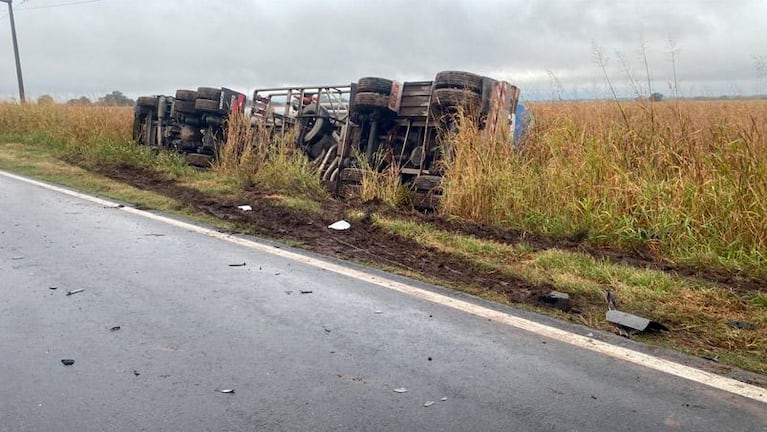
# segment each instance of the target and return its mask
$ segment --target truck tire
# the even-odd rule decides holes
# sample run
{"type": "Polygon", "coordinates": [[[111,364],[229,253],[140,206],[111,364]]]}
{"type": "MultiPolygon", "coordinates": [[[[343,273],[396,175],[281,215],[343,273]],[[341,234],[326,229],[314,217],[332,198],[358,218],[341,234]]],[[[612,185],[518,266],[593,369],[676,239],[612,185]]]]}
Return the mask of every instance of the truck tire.
{"type": "Polygon", "coordinates": [[[457,107],[461,107],[466,112],[472,114],[478,113],[481,103],[481,96],[473,91],[450,88],[435,89],[432,94],[432,104],[441,110],[446,111],[450,111],[457,107]]]}
{"type": "Polygon", "coordinates": [[[357,91],[361,93],[376,93],[389,96],[391,92],[392,81],[387,79],[376,77],[366,77],[358,79],[357,91]]]}
{"type": "Polygon", "coordinates": [[[437,74],[434,81],[434,89],[462,89],[477,93],[480,93],[482,88],[482,77],[472,73],[456,71],[444,71],[437,74]]]}
{"type": "Polygon", "coordinates": [[[138,97],[136,102],[137,106],[139,106],[157,108],[159,102],[158,97],[154,96],[140,96],[142,97],[138,97]]]}
{"type": "Polygon", "coordinates": [[[197,97],[197,91],[178,89],[175,94],[175,99],[180,100],[193,102],[197,97]]]}
{"type": "Polygon", "coordinates": [[[359,184],[362,183],[363,178],[365,174],[365,170],[358,168],[345,168],[340,171],[340,180],[345,183],[359,184]]]}
{"type": "Polygon", "coordinates": [[[353,110],[357,112],[368,112],[388,109],[389,96],[379,94],[370,92],[361,92],[356,94],[354,99],[353,110]]]}
{"type": "Polygon", "coordinates": [[[430,175],[424,175],[416,177],[413,181],[414,188],[418,190],[422,190],[431,191],[440,190],[442,181],[442,177],[438,176],[430,175]]]}
{"type": "Polygon", "coordinates": [[[221,89],[216,88],[202,87],[197,88],[197,97],[203,99],[213,100],[218,101],[221,96],[221,89]]]}
{"type": "Polygon", "coordinates": [[[219,100],[214,100],[206,99],[198,97],[194,103],[194,108],[197,110],[206,112],[219,113],[223,112],[219,108],[219,100]]]}
{"type": "Polygon", "coordinates": [[[303,127],[308,128],[303,137],[303,142],[308,145],[311,145],[319,141],[331,125],[330,121],[328,120],[329,114],[325,108],[320,107],[320,113],[317,114],[315,105],[309,105],[302,110],[302,115],[307,116],[316,116],[302,119],[303,127]]]}
{"type": "Polygon", "coordinates": [[[191,114],[195,112],[195,103],[191,101],[179,100],[175,100],[173,106],[175,111],[180,113],[191,114]]]}

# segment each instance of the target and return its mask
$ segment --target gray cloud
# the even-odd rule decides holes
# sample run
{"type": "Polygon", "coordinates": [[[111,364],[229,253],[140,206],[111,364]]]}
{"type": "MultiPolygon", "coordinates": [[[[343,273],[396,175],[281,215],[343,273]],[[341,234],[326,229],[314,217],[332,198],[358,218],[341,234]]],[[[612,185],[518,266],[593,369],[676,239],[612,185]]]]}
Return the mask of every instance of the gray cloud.
{"type": "MultiPolygon", "coordinates": [[[[757,81],[753,55],[767,55],[767,31],[760,21],[767,15],[767,3],[762,0],[745,0],[733,2],[679,0],[672,2],[656,0],[616,1],[557,0],[541,1],[448,0],[440,1],[333,1],[175,0],[153,1],[108,0],[59,8],[30,9],[67,2],[63,0],[31,0],[17,6],[16,18],[27,91],[33,97],[47,92],[62,99],[83,94],[94,97],[117,88],[131,95],[146,93],[171,93],[175,88],[224,85],[249,91],[258,86],[344,83],[369,74],[401,79],[430,79],[437,71],[448,69],[471,70],[517,83],[529,97],[551,97],[553,90],[551,74],[561,82],[567,96],[604,96],[604,84],[593,58],[595,45],[608,59],[606,67],[623,93],[630,90],[618,57],[618,53],[643,82],[640,41],[644,39],[655,87],[667,93],[671,74],[669,39],[677,48],[677,70],[684,91],[713,94],[756,91],[759,84],[767,91],[767,83],[757,81]]],[[[17,92],[7,17],[0,24],[0,97],[12,97],[17,92]]]]}

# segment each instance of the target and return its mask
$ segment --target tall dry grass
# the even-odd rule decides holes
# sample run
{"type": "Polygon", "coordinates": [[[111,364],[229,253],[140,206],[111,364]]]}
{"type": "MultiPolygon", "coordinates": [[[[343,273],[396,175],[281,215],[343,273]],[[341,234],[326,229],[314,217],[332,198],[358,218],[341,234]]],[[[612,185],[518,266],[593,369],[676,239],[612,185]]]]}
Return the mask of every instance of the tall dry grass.
{"type": "Polygon", "coordinates": [[[272,136],[265,128],[251,128],[249,116],[242,114],[231,117],[228,121],[226,139],[219,144],[214,170],[221,174],[235,178],[244,189],[258,186],[273,191],[309,194],[315,197],[327,197],[327,193],[323,187],[318,175],[316,165],[311,163],[303,152],[295,144],[294,136],[290,134],[272,136]]]}
{"type": "Polygon", "coordinates": [[[485,138],[472,126],[462,128],[453,139],[456,155],[446,163],[447,179],[442,211],[496,225],[625,248],[635,248],[675,262],[767,275],[767,101],[687,101],[624,105],[625,118],[612,102],[566,102],[533,104],[535,126],[522,147],[514,148],[485,138]]]}

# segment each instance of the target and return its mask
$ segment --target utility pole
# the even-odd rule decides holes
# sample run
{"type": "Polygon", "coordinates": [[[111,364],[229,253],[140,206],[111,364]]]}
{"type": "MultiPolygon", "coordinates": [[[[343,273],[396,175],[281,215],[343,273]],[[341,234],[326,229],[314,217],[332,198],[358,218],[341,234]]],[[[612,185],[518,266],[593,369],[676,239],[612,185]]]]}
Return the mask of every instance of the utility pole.
{"type": "Polygon", "coordinates": [[[14,15],[13,14],[12,0],[0,0],[0,2],[4,2],[8,4],[10,23],[11,30],[12,36],[12,40],[15,58],[17,76],[20,100],[21,105],[25,103],[25,93],[23,83],[22,73],[15,27],[14,15]]]}

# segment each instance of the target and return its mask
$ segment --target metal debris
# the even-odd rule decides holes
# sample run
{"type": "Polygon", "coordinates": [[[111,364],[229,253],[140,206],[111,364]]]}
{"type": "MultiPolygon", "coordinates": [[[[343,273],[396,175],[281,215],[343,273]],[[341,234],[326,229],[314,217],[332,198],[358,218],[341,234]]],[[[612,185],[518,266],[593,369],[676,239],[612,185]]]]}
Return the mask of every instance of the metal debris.
{"type": "Polygon", "coordinates": [[[639,331],[669,331],[669,329],[664,325],[648,319],[631,314],[616,310],[608,310],[606,314],[606,320],[621,327],[627,328],[639,331]]]}
{"type": "Polygon", "coordinates": [[[254,209],[249,205],[240,205],[236,207],[243,211],[251,211],[254,209]]]}
{"type": "Polygon", "coordinates": [[[299,290],[300,294],[310,294],[314,292],[311,290],[299,290]]]}
{"type": "Polygon", "coordinates": [[[66,294],[68,296],[69,296],[80,293],[84,291],[84,289],[77,289],[73,290],[68,290],[66,294]]]}
{"type": "Polygon", "coordinates": [[[394,392],[399,393],[405,393],[409,391],[406,388],[402,387],[398,388],[393,389],[394,392]]]}
{"type": "Polygon", "coordinates": [[[119,326],[114,326],[109,329],[109,330],[113,332],[120,330],[122,328],[119,326]]]}
{"type": "Polygon", "coordinates": [[[246,266],[246,264],[244,261],[243,263],[239,263],[229,264],[230,267],[241,267],[246,266]]]}
{"type": "Polygon", "coordinates": [[[71,359],[63,359],[62,358],[61,363],[66,366],[70,366],[74,364],[75,362],[75,360],[71,359]]]}
{"type": "Polygon", "coordinates": [[[350,228],[351,227],[350,223],[344,220],[340,220],[328,226],[329,229],[338,230],[346,230],[350,228]]]}
{"type": "Polygon", "coordinates": [[[221,392],[219,393],[224,393],[231,394],[235,393],[235,389],[222,389],[217,391],[221,392]]]}
{"type": "Polygon", "coordinates": [[[736,320],[733,320],[728,322],[728,326],[734,329],[753,330],[754,330],[758,329],[758,325],[749,322],[736,320]]]}
{"type": "Polygon", "coordinates": [[[433,405],[434,403],[434,401],[426,401],[423,406],[425,407],[429,407],[433,405]]]}
{"type": "Polygon", "coordinates": [[[551,291],[550,293],[544,296],[540,297],[541,301],[547,305],[561,310],[565,312],[569,311],[572,305],[571,300],[569,294],[557,291],[551,291]]]}

